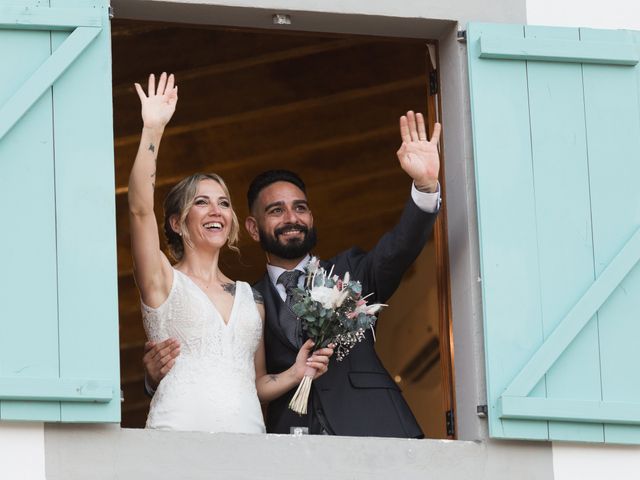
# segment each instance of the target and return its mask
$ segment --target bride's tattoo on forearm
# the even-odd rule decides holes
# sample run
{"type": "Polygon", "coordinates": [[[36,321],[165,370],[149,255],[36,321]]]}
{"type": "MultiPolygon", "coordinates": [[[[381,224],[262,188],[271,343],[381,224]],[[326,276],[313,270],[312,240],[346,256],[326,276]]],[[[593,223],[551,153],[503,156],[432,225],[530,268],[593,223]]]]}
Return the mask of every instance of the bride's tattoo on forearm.
{"type": "Polygon", "coordinates": [[[236,290],[236,283],[234,282],[227,282],[229,283],[224,283],[221,285],[224,291],[228,293],[233,296],[235,296],[236,290]]]}
{"type": "Polygon", "coordinates": [[[150,151],[153,153],[155,153],[155,145],[152,143],[150,143],[148,149],[150,151]]]}
{"type": "Polygon", "coordinates": [[[271,374],[267,376],[269,377],[268,382],[276,382],[278,378],[278,375],[274,374],[271,374]]]}

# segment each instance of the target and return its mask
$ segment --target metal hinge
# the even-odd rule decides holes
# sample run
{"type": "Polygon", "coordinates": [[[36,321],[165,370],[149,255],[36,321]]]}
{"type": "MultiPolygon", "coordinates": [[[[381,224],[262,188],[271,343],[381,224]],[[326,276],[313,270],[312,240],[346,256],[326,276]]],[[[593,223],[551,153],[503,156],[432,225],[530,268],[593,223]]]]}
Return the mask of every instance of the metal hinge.
{"type": "Polygon", "coordinates": [[[486,405],[477,405],[477,414],[478,416],[483,418],[487,417],[488,413],[488,406],[486,405]]]}
{"type": "Polygon", "coordinates": [[[466,30],[458,30],[457,33],[457,40],[462,43],[466,43],[467,38],[467,34],[466,30]]]}
{"type": "Polygon", "coordinates": [[[429,91],[430,95],[435,95],[439,93],[439,91],[438,78],[437,71],[431,71],[429,75],[429,91]]]}
{"type": "Polygon", "coordinates": [[[111,21],[114,17],[114,10],[112,6],[110,4],[108,7],[108,16],[111,21]]]}
{"type": "Polygon", "coordinates": [[[446,425],[446,432],[448,436],[454,436],[455,434],[455,427],[454,414],[453,410],[448,410],[445,415],[446,425]]]}

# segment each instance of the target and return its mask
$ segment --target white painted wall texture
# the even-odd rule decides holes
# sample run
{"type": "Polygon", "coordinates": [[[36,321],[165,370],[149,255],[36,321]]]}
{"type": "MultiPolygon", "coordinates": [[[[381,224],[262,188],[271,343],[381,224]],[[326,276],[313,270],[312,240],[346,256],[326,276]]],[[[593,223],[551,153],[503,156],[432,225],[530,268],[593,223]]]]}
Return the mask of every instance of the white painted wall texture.
{"type": "Polygon", "coordinates": [[[604,3],[600,0],[527,0],[526,5],[527,23],[534,25],[584,27],[608,29],[623,29],[640,30],[640,3],[636,0],[608,0],[604,3]]]}
{"type": "Polygon", "coordinates": [[[0,427],[0,478],[8,480],[45,480],[45,462],[44,429],[43,423],[25,423],[1,422],[0,427]]]}
{"type": "Polygon", "coordinates": [[[585,445],[561,443],[555,442],[553,446],[554,480],[601,480],[605,478],[620,480],[634,480],[640,478],[640,446],[585,445]]]}

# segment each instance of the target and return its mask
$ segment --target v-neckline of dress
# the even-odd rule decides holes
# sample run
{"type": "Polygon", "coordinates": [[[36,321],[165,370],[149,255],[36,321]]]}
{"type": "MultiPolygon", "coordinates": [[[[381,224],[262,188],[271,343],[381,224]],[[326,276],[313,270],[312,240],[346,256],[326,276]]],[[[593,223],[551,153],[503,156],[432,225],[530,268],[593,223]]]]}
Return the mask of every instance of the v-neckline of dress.
{"type": "Polygon", "coordinates": [[[218,317],[221,321],[224,327],[229,327],[234,315],[236,307],[236,303],[239,295],[239,290],[237,287],[238,282],[234,282],[236,286],[236,290],[235,294],[233,298],[233,302],[229,313],[229,317],[226,322],[224,318],[211,299],[201,287],[185,273],[179,270],[174,268],[174,270],[182,275],[204,296],[218,317]]]}

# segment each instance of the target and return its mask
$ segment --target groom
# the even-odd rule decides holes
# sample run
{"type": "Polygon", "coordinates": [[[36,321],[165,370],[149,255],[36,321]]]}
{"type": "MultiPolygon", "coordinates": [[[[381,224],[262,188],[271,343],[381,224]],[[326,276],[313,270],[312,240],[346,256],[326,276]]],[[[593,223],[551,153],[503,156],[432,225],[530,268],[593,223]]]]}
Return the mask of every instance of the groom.
{"type": "MultiPolygon", "coordinates": [[[[316,242],[316,233],[304,183],[295,173],[283,170],[271,170],[258,175],[251,184],[247,194],[250,214],[244,223],[252,239],[260,243],[267,256],[268,262],[266,275],[254,286],[264,297],[266,314],[265,341],[268,374],[280,372],[292,364],[304,339],[300,324],[287,305],[288,291],[304,282],[303,272],[316,242]]],[[[270,403],[267,409],[266,425],[268,433],[289,433],[300,427],[312,434],[421,438],[423,434],[397,386],[383,366],[375,351],[371,332],[367,332],[365,340],[357,345],[342,362],[331,360],[328,372],[314,381],[307,414],[302,417],[287,408],[295,389],[270,403]]],[[[361,282],[364,294],[372,294],[369,303],[383,303],[393,294],[403,275],[424,247],[436,217],[440,202],[438,182],[439,165],[438,144],[440,125],[436,123],[432,138],[428,141],[423,116],[410,111],[400,119],[401,146],[397,153],[401,166],[412,179],[411,198],[407,203],[398,224],[382,237],[369,253],[353,248],[321,263],[324,268],[342,276],[348,270],[352,278],[361,282]]],[[[149,350],[145,356],[145,367],[150,377],[152,372],[166,373],[173,363],[174,350],[170,344],[161,349],[159,345],[149,350]]]]}

